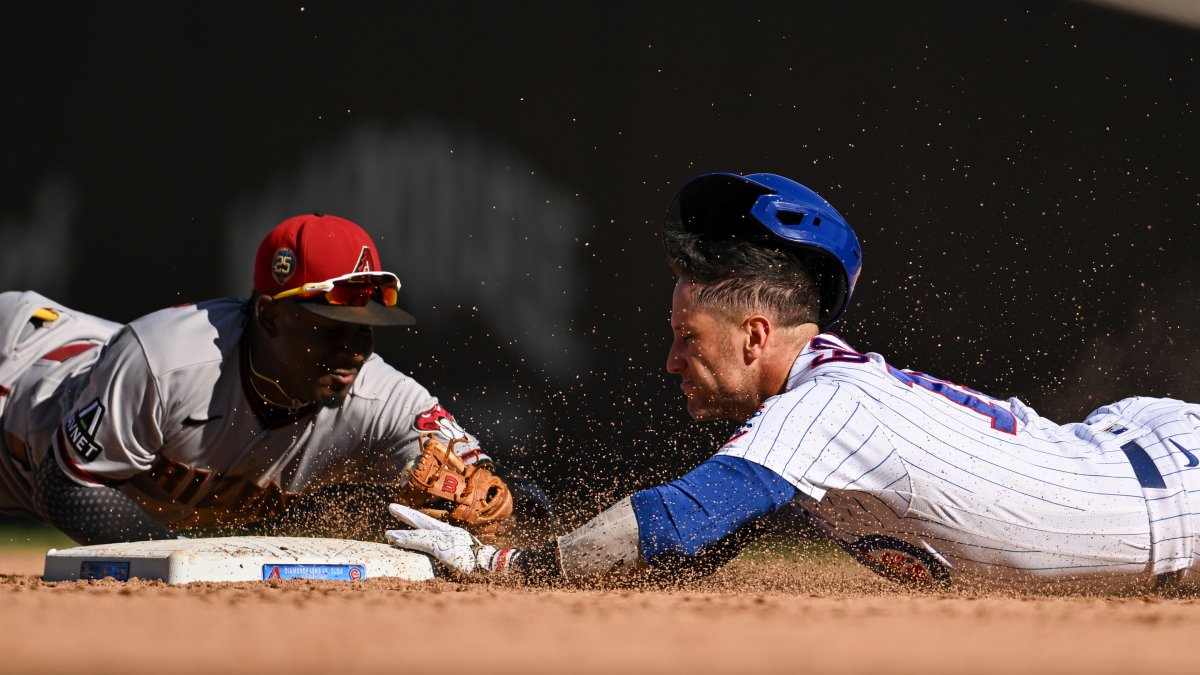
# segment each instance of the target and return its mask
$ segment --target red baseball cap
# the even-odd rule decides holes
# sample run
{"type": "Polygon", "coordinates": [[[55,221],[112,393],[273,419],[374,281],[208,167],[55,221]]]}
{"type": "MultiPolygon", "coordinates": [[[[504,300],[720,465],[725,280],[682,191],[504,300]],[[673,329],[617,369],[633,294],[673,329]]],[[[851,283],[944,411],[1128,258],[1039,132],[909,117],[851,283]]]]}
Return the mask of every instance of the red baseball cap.
{"type": "Polygon", "coordinates": [[[346,219],[317,212],[287,219],[274,228],[262,241],[257,252],[254,271],[254,291],[277,298],[292,297],[303,308],[318,315],[348,323],[371,325],[413,325],[416,321],[413,316],[395,306],[399,282],[395,275],[381,270],[378,251],[370,237],[360,226],[346,219]]]}

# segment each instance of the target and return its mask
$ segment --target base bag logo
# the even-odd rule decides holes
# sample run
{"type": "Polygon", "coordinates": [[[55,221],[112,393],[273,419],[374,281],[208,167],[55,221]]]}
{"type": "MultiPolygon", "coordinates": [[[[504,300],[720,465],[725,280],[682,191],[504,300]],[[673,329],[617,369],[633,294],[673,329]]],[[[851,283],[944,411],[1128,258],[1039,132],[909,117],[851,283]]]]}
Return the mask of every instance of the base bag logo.
{"type": "Polygon", "coordinates": [[[262,571],[264,580],[279,579],[299,579],[356,581],[365,577],[365,567],[361,565],[319,564],[268,564],[263,565],[262,571]]]}

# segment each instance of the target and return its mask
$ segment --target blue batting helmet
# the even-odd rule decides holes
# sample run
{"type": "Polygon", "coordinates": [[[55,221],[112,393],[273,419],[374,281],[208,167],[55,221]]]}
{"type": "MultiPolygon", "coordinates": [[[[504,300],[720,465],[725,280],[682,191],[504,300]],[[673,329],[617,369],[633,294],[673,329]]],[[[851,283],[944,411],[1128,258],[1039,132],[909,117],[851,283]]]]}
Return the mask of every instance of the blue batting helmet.
{"type": "Polygon", "coordinates": [[[721,172],[701,175],[692,179],[679,190],[668,208],[665,226],[691,233],[721,237],[767,235],[770,240],[811,254],[805,260],[818,285],[820,302],[819,323],[823,330],[838,320],[846,310],[862,267],[860,245],[851,227],[832,205],[807,187],[779,175],[764,173],[742,175],[721,172]]]}

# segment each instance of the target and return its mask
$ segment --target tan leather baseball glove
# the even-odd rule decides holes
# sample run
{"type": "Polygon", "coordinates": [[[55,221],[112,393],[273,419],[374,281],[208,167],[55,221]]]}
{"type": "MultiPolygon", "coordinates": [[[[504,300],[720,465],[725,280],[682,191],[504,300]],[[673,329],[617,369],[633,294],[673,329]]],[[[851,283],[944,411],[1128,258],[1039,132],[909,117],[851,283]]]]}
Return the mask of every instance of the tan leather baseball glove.
{"type": "Polygon", "coordinates": [[[456,444],[468,442],[466,438],[452,440],[448,447],[436,433],[421,435],[422,454],[408,471],[409,480],[398,499],[430,516],[462,526],[478,536],[496,536],[503,533],[513,513],[513,498],[507,485],[487,467],[474,465],[467,466],[453,449],[456,444]]]}

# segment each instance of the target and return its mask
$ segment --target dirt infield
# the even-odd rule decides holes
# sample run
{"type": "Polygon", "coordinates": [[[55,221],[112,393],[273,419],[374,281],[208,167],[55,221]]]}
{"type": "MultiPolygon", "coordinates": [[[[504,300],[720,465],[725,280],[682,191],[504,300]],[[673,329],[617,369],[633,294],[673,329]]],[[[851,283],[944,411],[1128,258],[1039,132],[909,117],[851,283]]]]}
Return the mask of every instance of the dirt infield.
{"type": "Polygon", "coordinates": [[[712,579],[689,589],[616,590],[533,588],[490,583],[369,581],[357,582],[275,582],[170,586],[148,582],[41,583],[41,552],[0,553],[0,599],[6,629],[0,633],[0,673],[129,673],[134,672],[296,674],[345,672],[646,673],[818,672],[823,673],[1067,673],[1195,672],[1192,646],[1200,629],[1200,600],[1151,597],[1010,596],[976,593],[906,593],[846,561],[736,561],[712,579]],[[461,636],[461,650],[437,646],[461,636]],[[417,640],[426,646],[414,650],[406,647],[417,640]]]}

